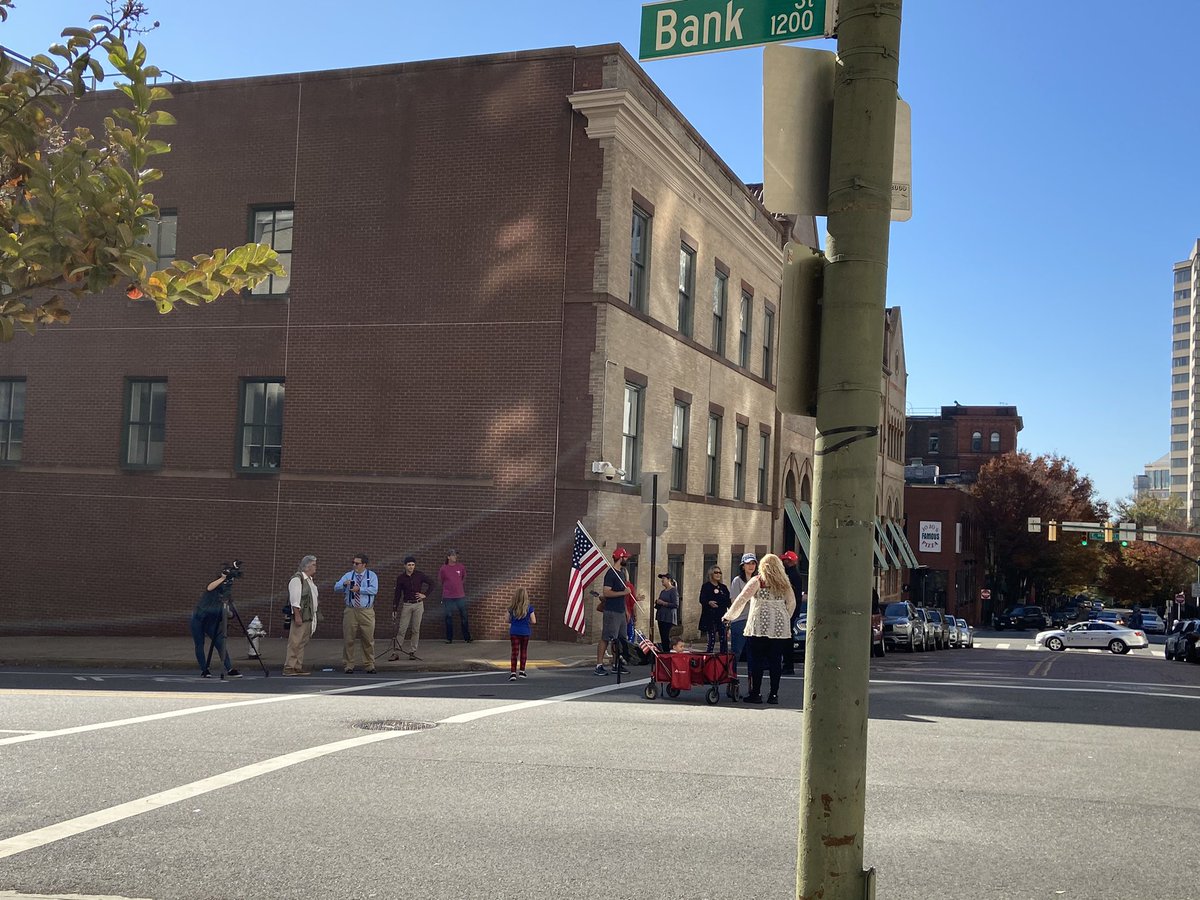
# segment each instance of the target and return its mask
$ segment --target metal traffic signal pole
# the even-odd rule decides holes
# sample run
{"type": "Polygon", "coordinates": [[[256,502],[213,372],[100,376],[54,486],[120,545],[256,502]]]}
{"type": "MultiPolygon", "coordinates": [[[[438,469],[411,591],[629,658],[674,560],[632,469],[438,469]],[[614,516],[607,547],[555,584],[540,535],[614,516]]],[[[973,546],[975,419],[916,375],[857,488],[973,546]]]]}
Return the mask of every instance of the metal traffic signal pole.
{"type": "Polygon", "coordinates": [[[863,872],[870,623],[881,402],[881,378],[901,15],[901,0],[840,0],[837,30],[839,67],[835,83],[828,214],[827,263],[825,267],[818,385],[813,544],[803,720],[797,895],[802,900],[860,900],[874,896],[874,872],[863,872]]]}

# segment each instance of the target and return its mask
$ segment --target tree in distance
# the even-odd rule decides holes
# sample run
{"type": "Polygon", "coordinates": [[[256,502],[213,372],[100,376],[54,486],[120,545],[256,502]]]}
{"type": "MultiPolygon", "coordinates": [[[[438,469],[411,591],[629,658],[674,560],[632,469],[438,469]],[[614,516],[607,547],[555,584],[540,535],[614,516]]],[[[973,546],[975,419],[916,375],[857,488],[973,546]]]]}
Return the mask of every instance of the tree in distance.
{"type": "MultiPolygon", "coordinates": [[[[140,40],[130,51],[129,38],[157,25],[142,25],[147,9],[139,0],[109,0],[108,14],[93,15],[89,28],[69,27],[62,31],[62,41],[25,63],[0,51],[0,341],[10,341],[18,324],[32,334],[38,324],[67,323],[70,318],[69,302],[121,285],[130,299],[154,301],[160,313],[170,313],[177,302],[195,306],[225,294],[250,289],[271,275],[287,274],[271,248],[253,242],[231,250],[219,249],[153,271],[157,259],[146,238],[159,210],[148,187],[163,174],[151,165],[152,157],[170,152],[170,145],[152,136],[152,129],[175,124],[170,113],[154,106],[170,97],[168,90],[154,83],[162,73],[146,63],[147,52],[140,40]],[[76,103],[106,78],[104,60],[115,69],[121,79],[115,85],[124,103],[106,115],[99,135],[84,127],[69,127],[68,120],[76,103]]],[[[15,0],[0,0],[0,22],[6,21],[15,0]]]]}
{"type": "Polygon", "coordinates": [[[1029,533],[1027,519],[1038,515],[1045,521],[1101,521],[1107,517],[1106,505],[1095,500],[1092,480],[1080,474],[1067,458],[1054,455],[1031,456],[1027,451],[1001,454],[982,467],[972,490],[984,536],[992,551],[988,556],[989,574],[1007,602],[1017,602],[1035,588],[1039,597],[1050,591],[1073,592],[1095,583],[1101,563],[1097,555],[1071,541],[1048,542],[1043,534],[1029,533]]]}

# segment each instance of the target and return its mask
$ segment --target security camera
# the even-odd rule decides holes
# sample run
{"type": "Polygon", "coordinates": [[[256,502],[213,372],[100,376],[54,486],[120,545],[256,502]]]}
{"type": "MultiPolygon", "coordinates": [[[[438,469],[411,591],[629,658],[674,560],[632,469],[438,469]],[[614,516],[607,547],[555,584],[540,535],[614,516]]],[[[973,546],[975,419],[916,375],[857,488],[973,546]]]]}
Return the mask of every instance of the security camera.
{"type": "Polygon", "coordinates": [[[605,461],[592,462],[592,473],[600,475],[607,481],[613,481],[620,477],[624,477],[624,471],[605,461]]]}

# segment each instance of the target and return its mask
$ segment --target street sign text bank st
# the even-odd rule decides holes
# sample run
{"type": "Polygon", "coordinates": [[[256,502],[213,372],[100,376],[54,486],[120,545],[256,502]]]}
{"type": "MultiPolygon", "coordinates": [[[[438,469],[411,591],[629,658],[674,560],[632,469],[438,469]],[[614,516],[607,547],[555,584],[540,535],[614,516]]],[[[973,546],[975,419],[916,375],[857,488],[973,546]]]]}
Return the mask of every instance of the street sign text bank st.
{"type": "Polygon", "coordinates": [[[648,4],[643,7],[639,58],[643,60],[708,52],[769,43],[824,37],[827,33],[827,6],[833,0],[670,0],[670,2],[648,4]]]}

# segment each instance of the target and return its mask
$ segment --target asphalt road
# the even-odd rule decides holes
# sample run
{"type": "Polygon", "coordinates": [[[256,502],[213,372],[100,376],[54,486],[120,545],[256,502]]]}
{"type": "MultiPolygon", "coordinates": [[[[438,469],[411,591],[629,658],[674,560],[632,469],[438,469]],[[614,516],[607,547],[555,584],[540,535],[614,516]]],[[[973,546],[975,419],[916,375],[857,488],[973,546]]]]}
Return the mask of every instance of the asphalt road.
{"type": "MultiPolygon", "coordinates": [[[[246,679],[224,683],[150,672],[0,671],[0,897],[68,894],[132,898],[670,898],[785,898],[794,896],[801,679],[786,679],[779,708],[705,703],[699,690],[647,702],[638,677],[621,685],[579,669],[536,672],[516,684],[495,673],[246,679]]],[[[865,862],[877,868],[879,898],[1200,898],[1200,883],[1190,871],[1191,837],[1200,830],[1200,793],[1187,788],[1200,744],[1200,668],[1148,655],[1034,651],[1014,647],[891,655],[872,664],[865,862]]]]}

